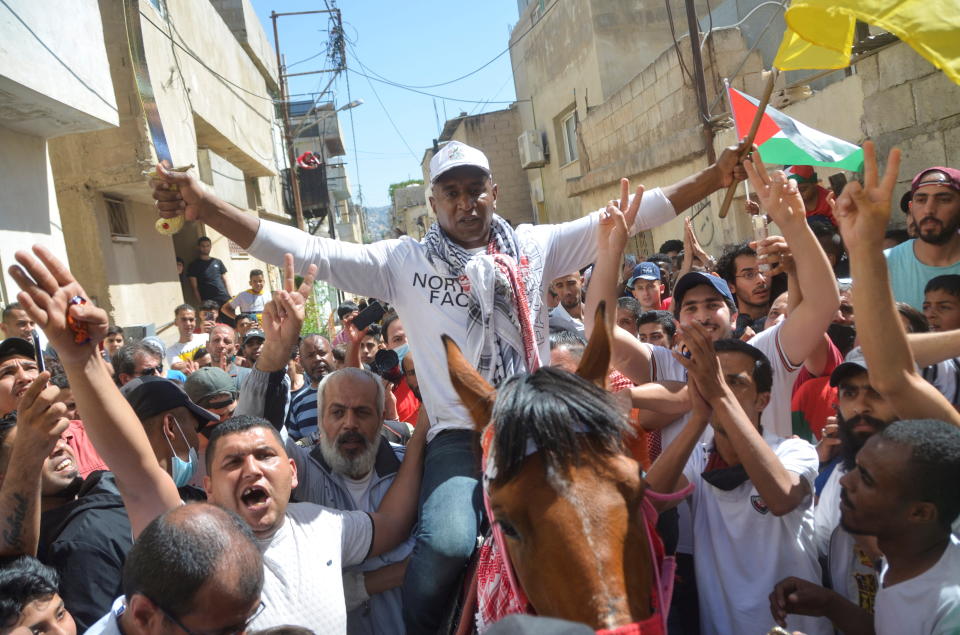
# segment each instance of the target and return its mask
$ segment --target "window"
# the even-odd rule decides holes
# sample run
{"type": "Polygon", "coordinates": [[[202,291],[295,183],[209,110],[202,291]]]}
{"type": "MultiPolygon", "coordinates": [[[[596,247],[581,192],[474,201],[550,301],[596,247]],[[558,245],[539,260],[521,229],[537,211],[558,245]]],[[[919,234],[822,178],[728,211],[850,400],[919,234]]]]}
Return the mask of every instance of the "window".
{"type": "Polygon", "coordinates": [[[569,163],[578,160],[576,111],[573,111],[561,121],[561,130],[564,154],[564,163],[569,163]]]}
{"type": "Polygon", "coordinates": [[[132,237],[129,220],[125,204],[121,199],[105,197],[105,201],[108,215],[108,224],[110,231],[112,237],[122,237],[127,238],[132,237]]]}

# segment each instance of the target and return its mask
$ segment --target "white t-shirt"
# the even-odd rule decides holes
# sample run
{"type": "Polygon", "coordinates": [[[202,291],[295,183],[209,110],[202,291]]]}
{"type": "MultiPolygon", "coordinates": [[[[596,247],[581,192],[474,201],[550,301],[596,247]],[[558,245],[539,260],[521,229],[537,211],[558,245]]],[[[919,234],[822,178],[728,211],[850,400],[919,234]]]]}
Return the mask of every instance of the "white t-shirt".
{"type": "Polygon", "coordinates": [[[822,556],[827,556],[831,537],[834,530],[840,524],[840,493],[841,489],[839,481],[846,471],[839,463],[833,470],[823,488],[816,504],[814,513],[815,537],[818,553],[822,556]]]}
{"type": "Polygon", "coordinates": [[[263,312],[265,304],[264,293],[255,293],[250,289],[246,289],[235,296],[227,303],[237,314],[250,313],[259,314],[263,312]]]}
{"type": "Polygon", "coordinates": [[[284,522],[271,538],[256,540],[264,560],[264,583],[261,596],[266,608],[251,625],[250,631],[288,624],[306,627],[319,634],[346,634],[346,612],[342,581],[342,568],[360,564],[370,552],[373,536],[372,520],[366,512],[334,510],[310,503],[290,503],[287,509],[284,522]]]}
{"type": "MultiPolygon", "coordinates": [[[[770,512],[750,480],[729,491],[720,490],[702,479],[701,473],[707,465],[708,455],[707,446],[700,444],[694,449],[684,469],[684,476],[696,486],[690,497],[693,519],[696,576],[700,602],[701,630],[704,635],[759,634],[767,632],[772,624],[768,596],[778,581],[792,575],[820,585],[821,577],[814,540],[813,519],[813,484],[818,468],[818,458],[814,447],[802,439],[782,439],[768,434],[763,437],[786,469],[799,475],[808,482],[811,494],[794,510],[779,517],[770,512]]],[[[799,630],[807,635],[831,635],[833,631],[829,619],[790,615],[787,631],[799,630]]]]}
{"type": "Polygon", "coordinates": [[[955,635],[960,632],[960,541],[952,535],[950,541],[939,561],[923,574],[885,588],[882,581],[888,571],[885,563],[881,576],[881,588],[877,597],[874,625],[877,635],[955,635]]]}
{"type": "MultiPolygon", "coordinates": [[[[255,258],[280,266],[286,253],[293,253],[299,273],[303,274],[311,263],[319,266],[317,277],[348,293],[379,298],[394,305],[406,329],[410,350],[415,351],[418,366],[433,370],[421,377],[420,388],[431,420],[428,441],[446,429],[473,429],[472,420],[453,388],[448,375],[445,349],[440,336],[445,333],[466,350],[470,282],[449,274],[445,265],[429,261],[426,245],[407,237],[361,245],[314,236],[292,227],[261,220],[257,234],[248,250],[255,258]]],[[[543,286],[558,277],[580,269],[595,260],[599,210],[567,223],[519,226],[515,232],[527,265],[541,279],[541,288],[527,290],[536,341],[541,359],[549,360],[548,310],[543,300],[543,286]]],[[[631,234],[655,227],[675,218],[676,214],[668,198],[659,188],[644,193],[631,234]]]]}
{"type": "Polygon", "coordinates": [[[360,479],[353,479],[345,475],[341,474],[345,486],[354,502],[356,509],[368,509],[369,505],[369,494],[370,486],[375,469],[370,469],[366,475],[360,479]]]}
{"type": "Polygon", "coordinates": [[[168,370],[175,363],[183,361],[181,357],[182,354],[191,352],[207,344],[209,337],[207,333],[198,334],[193,333],[190,341],[185,343],[177,342],[171,345],[166,348],[165,362],[165,366],[168,370]]]}

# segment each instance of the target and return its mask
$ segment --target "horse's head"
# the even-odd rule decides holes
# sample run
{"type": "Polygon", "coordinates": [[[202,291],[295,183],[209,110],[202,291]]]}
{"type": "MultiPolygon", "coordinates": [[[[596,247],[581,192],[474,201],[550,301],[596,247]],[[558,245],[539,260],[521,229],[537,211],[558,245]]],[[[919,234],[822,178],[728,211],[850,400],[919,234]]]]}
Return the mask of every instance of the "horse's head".
{"type": "Polygon", "coordinates": [[[644,489],[639,464],[624,453],[622,439],[630,430],[603,387],[608,370],[610,339],[600,307],[593,334],[576,375],[550,367],[506,380],[497,392],[473,369],[450,338],[445,338],[451,380],[479,430],[493,425],[492,458],[495,476],[486,482],[495,522],[500,525],[514,569],[527,596],[538,614],[586,623],[597,629],[615,627],[645,619],[651,614],[651,563],[641,505],[644,489]]]}

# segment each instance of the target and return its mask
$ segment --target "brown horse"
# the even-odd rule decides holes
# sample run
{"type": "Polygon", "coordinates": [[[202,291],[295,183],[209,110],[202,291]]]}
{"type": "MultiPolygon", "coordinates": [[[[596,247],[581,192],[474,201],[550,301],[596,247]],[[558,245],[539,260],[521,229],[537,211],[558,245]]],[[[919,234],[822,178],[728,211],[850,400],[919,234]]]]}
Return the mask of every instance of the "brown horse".
{"type": "Polygon", "coordinates": [[[496,473],[487,483],[493,519],[500,526],[516,576],[537,614],[589,624],[593,629],[612,629],[647,620],[653,613],[654,565],[641,505],[646,487],[638,463],[624,451],[623,438],[631,432],[604,389],[610,357],[610,336],[600,306],[592,336],[576,375],[553,368],[542,368],[533,373],[511,378],[502,383],[498,394],[465,359],[454,342],[444,336],[451,381],[480,431],[493,425],[492,456],[496,473]]]}

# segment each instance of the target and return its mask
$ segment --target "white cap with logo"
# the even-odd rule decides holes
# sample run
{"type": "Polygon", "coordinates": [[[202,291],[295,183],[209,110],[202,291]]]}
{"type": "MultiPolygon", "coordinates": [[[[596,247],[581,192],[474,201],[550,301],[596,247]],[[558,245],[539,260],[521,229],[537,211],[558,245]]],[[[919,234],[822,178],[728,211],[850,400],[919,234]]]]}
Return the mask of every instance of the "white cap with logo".
{"type": "Polygon", "coordinates": [[[458,141],[450,141],[442,147],[432,158],[430,162],[430,183],[434,183],[440,176],[451,169],[463,166],[472,166],[482,169],[489,177],[491,173],[488,160],[484,153],[480,150],[458,141]]]}

